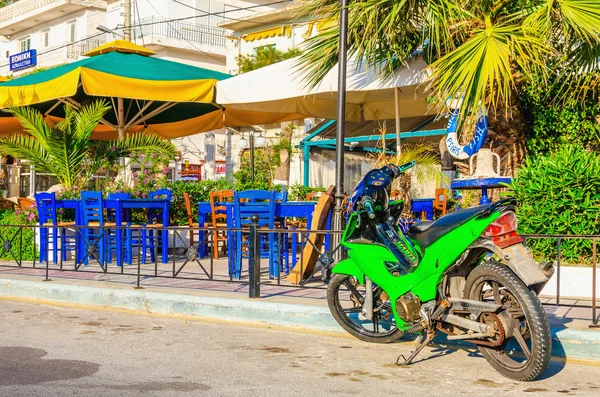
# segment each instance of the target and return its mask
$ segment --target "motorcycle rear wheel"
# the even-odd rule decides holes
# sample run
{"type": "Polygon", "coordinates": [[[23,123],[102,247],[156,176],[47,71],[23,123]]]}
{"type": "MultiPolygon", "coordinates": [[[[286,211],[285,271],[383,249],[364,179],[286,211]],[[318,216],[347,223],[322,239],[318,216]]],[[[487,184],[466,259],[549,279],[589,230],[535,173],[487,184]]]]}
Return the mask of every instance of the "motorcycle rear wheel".
{"type": "Polygon", "coordinates": [[[361,319],[362,304],[366,295],[364,285],[362,286],[351,275],[335,274],[331,279],[328,288],[328,305],[333,316],[340,325],[349,333],[362,341],[374,343],[388,343],[399,339],[403,334],[402,330],[398,329],[394,321],[392,310],[389,301],[381,300],[382,292],[379,287],[374,286],[374,311],[372,320],[361,319]]]}
{"type": "Polygon", "coordinates": [[[503,309],[508,311],[516,322],[512,330],[513,336],[506,339],[499,347],[488,347],[478,346],[479,350],[491,366],[495,368],[502,376],[520,381],[530,381],[539,377],[546,369],[551,358],[552,342],[549,324],[543,307],[536,294],[528,289],[526,285],[506,266],[499,262],[490,260],[475,268],[467,278],[465,288],[465,297],[469,299],[492,302],[503,305],[503,309]]]}

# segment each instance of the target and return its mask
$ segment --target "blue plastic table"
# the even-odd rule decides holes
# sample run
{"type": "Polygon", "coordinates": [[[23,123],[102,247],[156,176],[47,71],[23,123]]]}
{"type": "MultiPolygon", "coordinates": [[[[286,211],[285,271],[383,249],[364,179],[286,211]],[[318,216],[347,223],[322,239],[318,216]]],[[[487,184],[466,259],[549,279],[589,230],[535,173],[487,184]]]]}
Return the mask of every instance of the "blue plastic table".
{"type": "Polygon", "coordinates": [[[498,178],[482,178],[460,179],[453,180],[451,183],[451,189],[481,189],[482,195],[480,202],[481,205],[491,203],[487,193],[487,189],[494,188],[499,188],[506,187],[502,184],[510,184],[513,178],[507,177],[500,177],[498,178]]]}
{"type": "MultiPolygon", "coordinates": [[[[164,227],[169,227],[169,209],[170,201],[165,199],[122,199],[118,200],[110,199],[103,200],[105,209],[114,209],[116,214],[115,222],[117,226],[122,226],[124,221],[123,216],[123,210],[132,209],[157,209],[162,210],[162,223],[164,227]]],[[[81,211],[80,200],[71,199],[65,200],[56,200],[57,208],[68,209],[73,209],[75,212],[75,221],[77,226],[83,226],[81,211]]],[[[168,230],[161,230],[163,243],[161,249],[162,263],[168,263],[168,230]]],[[[84,244],[81,235],[78,234],[77,245],[78,260],[83,259],[80,257],[84,244]]],[[[123,250],[117,250],[117,263],[120,267],[123,262],[123,250]]],[[[123,229],[117,228],[116,233],[117,241],[123,241],[123,229]]]]}
{"type": "Polygon", "coordinates": [[[426,220],[433,220],[433,204],[434,198],[412,198],[411,201],[412,207],[411,211],[419,213],[426,212],[426,220]]]}
{"type": "MultiPolygon", "coordinates": [[[[311,224],[312,216],[317,203],[315,202],[285,202],[283,203],[276,203],[275,212],[275,216],[278,218],[289,218],[291,217],[306,218],[309,226],[311,224]]],[[[212,213],[210,202],[198,202],[198,223],[200,228],[203,228],[207,222],[209,217],[212,213]]],[[[225,205],[227,208],[227,228],[233,228],[233,202],[224,202],[217,205],[225,205]]],[[[200,244],[199,255],[204,258],[207,254],[206,244],[200,244]]],[[[200,242],[204,241],[204,231],[200,230],[199,233],[199,240],[200,242]]],[[[259,203],[244,203],[241,205],[262,205],[259,203]]],[[[233,242],[233,232],[229,237],[233,242]]],[[[234,250],[227,250],[230,253],[234,250]]]]}

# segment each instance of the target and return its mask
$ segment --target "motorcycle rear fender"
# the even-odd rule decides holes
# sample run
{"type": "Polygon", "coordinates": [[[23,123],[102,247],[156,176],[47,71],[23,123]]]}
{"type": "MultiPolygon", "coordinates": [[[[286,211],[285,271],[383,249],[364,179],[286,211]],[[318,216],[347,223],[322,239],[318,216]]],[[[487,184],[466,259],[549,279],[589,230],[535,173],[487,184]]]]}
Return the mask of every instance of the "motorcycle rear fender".
{"type": "Polygon", "coordinates": [[[336,264],[333,268],[331,273],[338,274],[342,274],[352,276],[356,278],[361,285],[364,285],[365,280],[365,276],[363,272],[357,266],[352,259],[345,259],[336,264]]]}
{"type": "Polygon", "coordinates": [[[483,248],[495,253],[527,286],[533,286],[547,283],[552,275],[553,271],[548,275],[541,269],[539,264],[534,261],[527,249],[522,243],[515,244],[504,248],[499,247],[490,240],[484,238],[480,238],[470,246],[470,249],[477,248],[483,248]]]}

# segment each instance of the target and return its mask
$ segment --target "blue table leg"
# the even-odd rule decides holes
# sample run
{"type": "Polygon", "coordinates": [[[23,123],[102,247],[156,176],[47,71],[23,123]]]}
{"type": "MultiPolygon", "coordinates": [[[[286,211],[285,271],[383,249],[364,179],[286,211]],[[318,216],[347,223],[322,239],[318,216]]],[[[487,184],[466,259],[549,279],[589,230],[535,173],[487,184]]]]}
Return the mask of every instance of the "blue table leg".
{"type": "Polygon", "coordinates": [[[46,240],[48,239],[48,229],[44,228],[40,228],[39,231],[40,239],[40,243],[39,247],[40,257],[39,256],[40,263],[44,263],[46,262],[48,253],[47,250],[48,245],[46,240]]]}
{"type": "Polygon", "coordinates": [[[488,204],[490,203],[490,200],[487,194],[487,188],[486,186],[482,186],[481,188],[482,192],[482,196],[480,202],[481,205],[488,204]]]}
{"type": "Polygon", "coordinates": [[[119,267],[123,265],[123,253],[125,246],[123,243],[123,229],[119,228],[122,226],[123,219],[122,221],[122,213],[121,204],[117,203],[115,211],[115,222],[117,227],[115,235],[116,240],[115,245],[117,265],[119,267]]]}
{"type": "Polygon", "coordinates": [[[428,208],[426,212],[427,214],[427,219],[433,221],[434,219],[433,211],[433,207],[428,208]]]}
{"type": "MultiPolygon", "coordinates": [[[[331,234],[327,233],[324,240],[325,248],[326,251],[330,251],[332,250],[331,243],[331,234]]],[[[330,212],[327,218],[325,230],[331,230],[332,218],[333,211],[330,211],[330,212]]]]}
{"type": "MultiPolygon", "coordinates": [[[[198,233],[199,255],[202,259],[203,258],[207,256],[207,243],[204,242],[205,234],[204,230],[203,232],[201,229],[198,233]]],[[[206,214],[203,214],[205,213],[199,211],[198,218],[199,229],[205,227],[206,221],[206,214]]]]}
{"type": "Polygon", "coordinates": [[[167,201],[163,207],[162,220],[163,225],[162,236],[162,263],[164,264],[168,263],[168,230],[165,229],[169,224],[169,204],[167,201]]]}

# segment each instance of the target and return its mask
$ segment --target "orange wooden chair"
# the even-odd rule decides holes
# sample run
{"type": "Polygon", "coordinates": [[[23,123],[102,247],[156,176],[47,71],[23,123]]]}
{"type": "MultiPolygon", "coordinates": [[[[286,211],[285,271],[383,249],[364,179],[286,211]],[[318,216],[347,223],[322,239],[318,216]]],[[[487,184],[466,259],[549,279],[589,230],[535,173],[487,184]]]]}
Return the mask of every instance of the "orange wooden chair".
{"type": "Polygon", "coordinates": [[[189,194],[185,192],[183,195],[185,203],[187,215],[188,224],[190,228],[190,237],[189,235],[190,246],[193,246],[195,242],[195,234],[198,233],[199,224],[196,222],[194,222],[193,212],[192,211],[189,194]]]}
{"type": "Polygon", "coordinates": [[[439,212],[439,216],[443,216],[447,213],[448,193],[448,189],[444,188],[440,188],[435,190],[435,198],[433,204],[434,211],[439,212]]]}
{"type": "Polygon", "coordinates": [[[35,200],[24,197],[18,197],[18,203],[20,208],[23,209],[31,208],[36,206],[36,204],[35,200]]]}
{"type": "MultiPolygon", "coordinates": [[[[210,192],[211,216],[212,228],[225,228],[227,225],[227,207],[221,203],[228,202],[233,202],[234,194],[233,190],[223,190],[223,191],[210,192]]],[[[223,230],[215,230],[213,233],[213,256],[215,260],[219,258],[219,243],[220,241],[224,252],[228,239],[227,232],[223,230]]]]}

